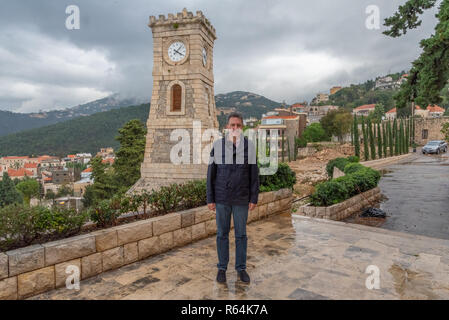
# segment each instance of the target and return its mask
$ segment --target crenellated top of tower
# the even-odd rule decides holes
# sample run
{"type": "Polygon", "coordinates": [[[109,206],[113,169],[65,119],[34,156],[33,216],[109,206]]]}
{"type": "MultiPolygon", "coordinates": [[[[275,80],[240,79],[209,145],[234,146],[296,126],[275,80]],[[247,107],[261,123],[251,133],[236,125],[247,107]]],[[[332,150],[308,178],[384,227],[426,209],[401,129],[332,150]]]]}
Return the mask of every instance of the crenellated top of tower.
{"type": "Polygon", "coordinates": [[[154,16],[150,16],[150,21],[148,26],[152,28],[159,25],[181,24],[185,24],[201,22],[213,36],[216,40],[216,31],[210,22],[204,15],[201,11],[196,11],[196,15],[184,8],[182,12],[176,14],[176,15],[172,14],[168,14],[167,17],[165,15],[161,15],[157,18],[154,16]]]}

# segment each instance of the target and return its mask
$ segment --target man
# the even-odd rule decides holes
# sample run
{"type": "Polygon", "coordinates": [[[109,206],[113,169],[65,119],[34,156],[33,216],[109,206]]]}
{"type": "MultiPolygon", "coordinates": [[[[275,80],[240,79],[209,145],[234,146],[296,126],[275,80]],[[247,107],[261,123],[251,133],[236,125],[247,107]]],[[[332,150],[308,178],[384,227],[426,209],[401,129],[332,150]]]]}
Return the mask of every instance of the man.
{"type": "Polygon", "coordinates": [[[243,119],[239,113],[231,113],[228,117],[227,127],[228,131],[225,137],[216,141],[212,147],[207,176],[207,201],[209,210],[216,210],[217,238],[218,269],[217,282],[226,283],[226,272],[229,259],[229,237],[231,214],[233,215],[236,248],[235,249],[235,268],[241,281],[249,283],[251,279],[246,271],[247,243],[246,226],[248,215],[248,210],[254,210],[258,201],[259,185],[259,174],[256,159],[256,151],[253,143],[243,136],[243,119]]]}

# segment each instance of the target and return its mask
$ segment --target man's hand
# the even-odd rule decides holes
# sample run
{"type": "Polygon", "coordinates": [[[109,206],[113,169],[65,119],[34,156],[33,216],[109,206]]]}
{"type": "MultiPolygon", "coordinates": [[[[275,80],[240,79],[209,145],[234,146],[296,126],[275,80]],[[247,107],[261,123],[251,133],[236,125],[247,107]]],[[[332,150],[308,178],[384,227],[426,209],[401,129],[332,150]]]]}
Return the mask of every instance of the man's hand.
{"type": "Polygon", "coordinates": [[[251,203],[249,203],[249,210],[251,211],[255,209],[257,204],[251,203]]]}
{"type": "Polygon", "coordinates": [[[209,210],[214,211],[215,211],[216,207],[215,203],[211,203],[207,204],[207,205],[209,209],[209,210]]]}

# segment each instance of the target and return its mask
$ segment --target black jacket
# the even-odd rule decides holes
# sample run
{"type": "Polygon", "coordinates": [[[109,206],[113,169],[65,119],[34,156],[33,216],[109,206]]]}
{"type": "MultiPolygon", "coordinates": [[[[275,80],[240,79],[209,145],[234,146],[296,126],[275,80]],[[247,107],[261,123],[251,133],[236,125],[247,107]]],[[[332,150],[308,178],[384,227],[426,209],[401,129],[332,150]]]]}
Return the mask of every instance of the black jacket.
{"type": "Polygon", "coordinates": [[[226,138],[219,139],[214,144],[210,154],[207,176],[207,203],[217,203],[229,205],[246,205],[250,202],[251,203],[257,204],[259,191],[259,173],[256,158],[256,151],[253,143],[246,138],[242,136],[238,148],[230,141],[226,138]]]}

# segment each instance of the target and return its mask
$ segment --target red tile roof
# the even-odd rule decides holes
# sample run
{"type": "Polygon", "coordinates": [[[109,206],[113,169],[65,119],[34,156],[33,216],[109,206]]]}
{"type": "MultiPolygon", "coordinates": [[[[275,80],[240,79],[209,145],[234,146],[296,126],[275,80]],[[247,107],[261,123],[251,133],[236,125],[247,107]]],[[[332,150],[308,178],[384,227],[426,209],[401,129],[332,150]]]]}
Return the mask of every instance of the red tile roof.
{"type": "Polygon", "coordinates": [[[108,159],[104,159],[103,158],[102,163],[106,163],[113,164],[115,160],[112,158],[106,158],[108,159]]]}
{"type": "Polygon", "coordinates": [[[73,155],[69,155],[66,157],[71,158],[75,158],[77,156],[73,155]]]}
{"type": "Polygon", "coordinates": [[[426,110],[430,110],[428,111],[431,112],[444,113],[445,111],[446,110],[442,108],[437,105],[430,105],[428,106],[427,106],[426,110]]]}
{"type": "Polygon", "coordinates": [[[373,109],[375,108],[375,104],[366,104],[368,105],[363,105],[355,108],[354,110],[362,110],[373,109]]]}
{"type": "Polygon", "coordinates": [[[84,173],[92,172],[92,167],[90,167],[82,171],[84,173]]]}
{"type": "Polygon", "coordinates": [[[24,168],[29,168],[27,169],[33,168],[37,168],[37,163],[25,163],[24,166],[24,168]]]}
{"type": "Polygon", "coordinates": [[[23,159],[27,159],[30,157],[26,156],[7,156],[2,159],[9,160],[16,160],[23,159]]]}
{"type": "Polygon", "coordinates": [[[11,177],[20,177],[29,176],[33,176],[33,172],[25,169],[23,168],[21,168],[17,170],[13,169],[8,169],[8,175],[11,177]]]}
{"type": "Polygon", "coordinates": [[[395,113],[396,113],[396,108],[394,108],[386,112],[386,114],[395,113]]]}

